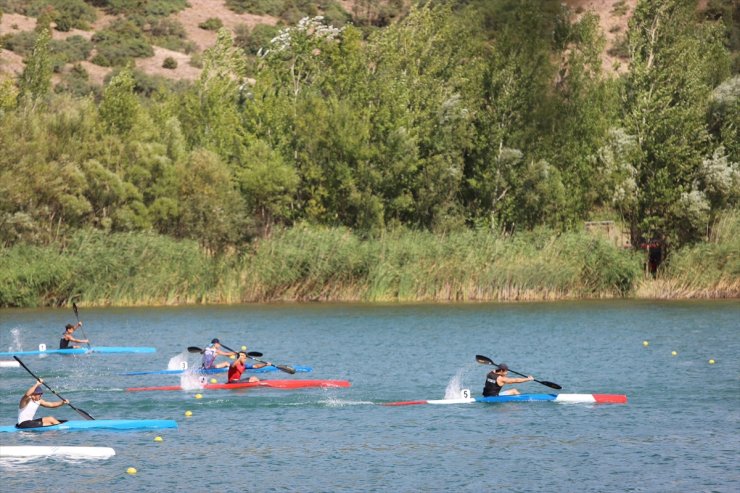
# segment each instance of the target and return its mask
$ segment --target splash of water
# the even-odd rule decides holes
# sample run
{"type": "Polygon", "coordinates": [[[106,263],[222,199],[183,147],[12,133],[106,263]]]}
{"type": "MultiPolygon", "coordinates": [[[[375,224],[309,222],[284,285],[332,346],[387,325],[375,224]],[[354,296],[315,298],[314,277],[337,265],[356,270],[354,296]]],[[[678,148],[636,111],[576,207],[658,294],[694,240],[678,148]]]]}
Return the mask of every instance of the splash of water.
{"type": "Polygon", "coordinates": [[[19,328],[14,328],[9,331],[12,339],[12,343],[10,347],[9,345],[8,352],[18,351],[22,350],[22,346],[21,329],[19,328]]]}
{"type": "Polygon", "coordinates": [[[462,391],[463,387],[462,383],[464,371],[463,367],[456,372],[456,373],[449,381],[445,390],[445,399],[456,399],[462,397],[462,391]]]}
{"type": "Polygon", "coordinates": [[[188,360],[187,352],[183,351],[183,352],[171,358],[168,363],[167,370],[184,370],[190,367],[188,360]]]}

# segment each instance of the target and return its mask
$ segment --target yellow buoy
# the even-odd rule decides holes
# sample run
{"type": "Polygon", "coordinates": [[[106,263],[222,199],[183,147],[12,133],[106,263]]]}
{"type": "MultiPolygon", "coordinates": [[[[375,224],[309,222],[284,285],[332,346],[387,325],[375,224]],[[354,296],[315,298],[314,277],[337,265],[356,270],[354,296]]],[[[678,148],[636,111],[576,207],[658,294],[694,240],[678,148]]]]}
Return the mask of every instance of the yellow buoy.
{"type": "Polygon", "coordinates": [[[200,399],[202,398],[202,394],[195,394],[195,399],[200,399]]]}
{"type": "Polygon", "coordinates": [[[215,384],[217,383],[217,379],[213,378],[211,378],[210,381],[211,384],[215,384]]]}
{"type": "Polygon", "coordinates": [[[131,475],[133,475],[137,473],[137,470],[133,467],[129,467],[126,472],[131,475]]]}
{"type": "Polygon", "coordinates": [[[643,340],[643,346],[647,347],[649,345],[649,341],[645,340],[644,342],[643,340]]]}
{"type": "Polygon", "coordinates": [[[192,416],[192,412],[190,410],[186,410],[188,411],[185,411],[185,416],[188,417],[192,416]]]}
{"type": "Polygon", "coordinates": [[[677,354],[677,353],[676,351],[672,351],[671,355],[674,356],[678,355],[677,354]]]}
{"type": "Polygon", "coordinates": [[[713,359],[711,359],[707,362],[710,364],[715,364],[715,360],[713,359]]]}
{"type": "Polygon", "coordinates": [[[155,442],[162,442],[163,440],[161,436],[156,436],[154,439],[155,442]]]}
{"type": "Polygon", "coordinates": [[[247,350],[247,346],[243,345],[242,344],[241,349],[242,351],[246,351],[247,350]]]}

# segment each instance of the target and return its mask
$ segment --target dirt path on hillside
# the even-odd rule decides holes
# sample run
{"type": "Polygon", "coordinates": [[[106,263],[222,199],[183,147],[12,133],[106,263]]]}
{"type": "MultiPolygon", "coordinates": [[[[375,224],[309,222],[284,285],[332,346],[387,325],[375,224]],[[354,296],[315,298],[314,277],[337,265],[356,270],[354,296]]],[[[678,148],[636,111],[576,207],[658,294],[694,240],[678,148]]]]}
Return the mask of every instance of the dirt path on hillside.
{"type": "Polygon", "coordinates": [[[198,25],[210,18],[218,18],[223,22],[224,26],[233,31],[237,25],[244,24],[251,27],[257,24],[264,24],[275,25],[277,21],[275,17],[246,14],[237,14],[226,7],[224,0],[190,0],[190,7],[178,13],[174,16],[185,28],[188,39],[192,41],[202,50],[214,45],[216,40],[216,32],[200,29],[198,25]]]}

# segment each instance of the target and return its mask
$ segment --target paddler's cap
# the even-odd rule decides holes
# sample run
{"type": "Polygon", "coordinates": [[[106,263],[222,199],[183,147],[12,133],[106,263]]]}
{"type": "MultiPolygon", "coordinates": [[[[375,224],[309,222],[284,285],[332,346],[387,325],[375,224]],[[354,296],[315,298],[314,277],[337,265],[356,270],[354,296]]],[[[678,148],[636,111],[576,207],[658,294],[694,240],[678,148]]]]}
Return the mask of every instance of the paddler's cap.
{"type": "Polygon", "coordinates": [[[33,391],[32,395],[39,395],[43,394],[43,388],[40,386],[33,391]]]}
{"type": "Polygon", "coordinates": [[[217,338],[213,338],[215,339],[212,339],[211,343],[220,343],[219,339],[217,338]]]}
{"type": "Polygon", "coordinates": [[[503,370],[508,371],[509,369],[508,365],[504,363],[501,363],[497,365],[500,370],[503,370]]]}
{"type": "Polygon", "coordinates": [[[68,323],[65,327],[66,330],[67,328],[67,330],[75,327],[73,326],[75,325],[69,324],[68,323]]]}

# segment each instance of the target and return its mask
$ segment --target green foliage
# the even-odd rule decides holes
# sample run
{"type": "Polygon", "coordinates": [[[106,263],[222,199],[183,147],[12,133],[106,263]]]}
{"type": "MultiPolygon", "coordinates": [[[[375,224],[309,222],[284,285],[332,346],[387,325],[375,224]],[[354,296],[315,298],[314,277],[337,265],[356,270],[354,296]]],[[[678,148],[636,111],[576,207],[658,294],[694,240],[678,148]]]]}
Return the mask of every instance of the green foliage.
{"type": "Polygon", "coordinates": [[[205,30],[217,31],[223,27],[223,23],[220,18],[211,17],[204,21],[199,24],[198,27],[205,30]]]}
{"type": "Polygon", "coordinates": [[[94,34],[91,39],[95,46],[97,52],[91,61],[96,64],[105,67],[126,65],[132,58],[153,56],[153,49],[146,40],[143,31],[132,22],[124,19],[116,19],[107,28],[94,34]]]}
{"type": "Polygon", "coordinates": [[[129,69],[125,69],[113,78],[105,89],[103,95],[99,110],[101,121],[107,130],[117,133],[125,134],[132,130],[137,121],[141,108],[137,98],[133,91],[134,87],[134,78],[132,73],[129,69]]]}
{"type": "Polygon", "coordinates": [[[76,295],[82,300],[99,304],[137,304],[141,303],[164,304],[220,301],[209,297],[215,290],[221,275],[219,264],[203,255],[194,241],[179,241],[149,234],[107,234],[82,229],[74,235],[63,249],[56,247],[30,247],[23,245],[0,250],[0,307],[54,306],[61,305],[76,295]]]}
{"type": "Polygon", "coordinates": [[[165,68],[169,69],[173,69],[177,68],[178,64],[176,60],[174,58],[170,57],[166,57],[163,62],[163,63],[162,67],[165,68]]]}
{"type": "Polygon", "coordinates": [[[265,24],[258,24],[250,28],[243,23],[235,27],[235,36],[234,43],[245,51],[249,55],[256,55],[261,51],[267,51],[271,40],[276,36],[279,31],[278,27],[265,24]]]}
{"type": "MultiPolygon", "coordinates": [[[[641,155],[636,167],[637,203],[633,209],[625,211],[628,220],[641,238],[658,238],[676,246],[701,239],[706,228],[710,211],[702,189],[698,188],[697,178],[703,160],[711,151],[706,122],[711,85],[716,77],[716,67],[724,56],[718,46],[719,41],[712,33],[714,28],[694,24],[693,3],[681,0],[663,0],[639,3],[630,24],[631,69],[625,85],[625,121],[628,132],[636,137],[641,155]]],[[[633,238],[635,244],[640,238],[633,238]]]]}
{"type": "Polygon", "coordinates": [[[52,66],[52,62],[49,50],[50,34],[48,30],[44,30],[39,33],[36,39],[33,51],[26,61],[26,65],[21,76],[19,84],[19,99],[25,103],[29,103],[34,104],[49,93],[51,86],[52,66]]]}

